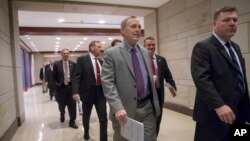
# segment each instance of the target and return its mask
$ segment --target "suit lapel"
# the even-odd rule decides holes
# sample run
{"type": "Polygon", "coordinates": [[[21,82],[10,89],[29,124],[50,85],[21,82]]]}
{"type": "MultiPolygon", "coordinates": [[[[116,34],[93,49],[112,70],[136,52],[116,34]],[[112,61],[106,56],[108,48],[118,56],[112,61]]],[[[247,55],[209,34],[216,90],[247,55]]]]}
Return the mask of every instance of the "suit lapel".
{"type": "Polygon", "coordinates": [[[144,49],[139,47],[142,53],[143,57],[144,60],[148,71],[147,70],[148,74],[150,69],[151,72],[151,67],[150,62],[152,61],[148,60],[149,58],[149,52],[144,50],[144,49]]]}
{"type": "Polygon", "coordinates": [[[88,54],[86,57],[86,62],[88,65],[90,69],[90,71],[94,77],[95,79],[95,74],[93,65],[91,59],[90,55],[88,54]]]}
{"type": "Polygon", "coordinates": [[[212,43],[215,45],[213,46],[217,46],[216,47],[220,53],[224,56],[229,63],[234,67],[234,65],[231,58],[227,52],[222,44],[213,36],[211,37],[212,43]]]}
{"type": "Polygon", "coordinates": [[[161,61],[160,57],[156,55],[157,71],[158,75],[158,77],[161,77],[161,72],[162,68],[161,61]]]}
{"type": "Polygon", "coordinates": [[[123,57],[128,67],[134,78],[135,78],[135,76],[132,64],[131,59],[128,57],[130,57],[125,47],[125,46],[121,47],[120,46],[120,50],[121,54],[123,57]]]}

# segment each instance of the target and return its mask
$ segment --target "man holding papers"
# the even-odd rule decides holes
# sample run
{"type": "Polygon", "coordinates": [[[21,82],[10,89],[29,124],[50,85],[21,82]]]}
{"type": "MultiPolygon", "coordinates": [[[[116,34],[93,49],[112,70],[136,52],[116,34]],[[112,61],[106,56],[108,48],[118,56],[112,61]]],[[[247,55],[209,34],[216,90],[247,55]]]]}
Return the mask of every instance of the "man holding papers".
{"type": "Polygon", "coordinates": [[[166,59],[163,57],[155,54],[156,41],[155,38],[151,37],[148,37],[144,39],[144,47],[148,49],[149,50],[151,54],[152,72],[155,79],[154,79],[159,101],[161,113],[160,115],[157,119],[157,124],[156,131],[157,137],[159,132],[162,115],[164,100],[164,78],[167,83],[168,83],[168,87],[173,97],[177,96],[176,95],[175,91],[177,90],[176,86],[169,68],[168,67],[166,59]]]}
{"type": "Polygon", "coordinates": [[[127,121],[128,117],[140,122],[144,124],[144,141],[156,141],[156,118],[160,113],[159,103],[155,87],[154,87],[150,61],[150,53],[144,48],[139,46],[137,43],[140,38],[141,34],[141,26],[139,22],[134,15],[127,18],[122,21],[120,29],[124,40],[118,47],[112,48],[107,49],[104,54],[103,61],[102,75],[101,75],[104,93],[105,96],[110,106],[110,119],[111,119],[113,128],[115,132],[113,138],[114,141],[126,141],[128,140],[121,136],[121,126],[124,126],[127,121]]]}

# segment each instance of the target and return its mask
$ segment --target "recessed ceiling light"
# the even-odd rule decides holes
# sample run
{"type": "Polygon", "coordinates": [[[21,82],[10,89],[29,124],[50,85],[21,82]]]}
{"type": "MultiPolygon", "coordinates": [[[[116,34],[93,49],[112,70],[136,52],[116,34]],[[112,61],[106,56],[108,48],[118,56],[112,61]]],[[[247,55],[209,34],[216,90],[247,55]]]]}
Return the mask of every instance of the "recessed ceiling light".
{"type": "Polygon", "coordinates": [[[56,40],[60,40],[61,38],[60,37],[56,37],[56,40]]]}
{"type": "Polygon", "coordinates": [[[61,18],[57,20],[57,21],[61,23],[65,21],[65,19],[61,18]]]}
{"type": "Polygon", "coordinates": [[[86,40],[89,38],[85,37],[82,39],[86,40]]]}
{"type": "Polygon", "coordinates": [[[58,48],[59,46],[60,45],[56,45],[54,46],[58,48]]]}
{"type": "Polygon", "coordinates": [[[78,47],[80,47],[80,45],[75,45],[78,47]]]}
{"type": "Polygon", "coordinates": [[[106,44],[106,42],[104,41],[100,42],[103,44],[106,44]]]}
{"type": "Polygon", "coordinates": [[[85,43],[81,41],[78,43],[82,44],[85,43]]]}
{"type": "Polygon", "coordinates": [[[113,38],[111,37],[109,37],[108,40],[113,40],[113,38]]]}
{"type": "Polygon", "coordinates": [[[100,24],[102,24],[107,23],[103,20],[98,21],[100,24]]]}
{"type": "Polygon", "coordinates": [[[60,42],[56,42],[56,44],[60,44],[60,42]]]}

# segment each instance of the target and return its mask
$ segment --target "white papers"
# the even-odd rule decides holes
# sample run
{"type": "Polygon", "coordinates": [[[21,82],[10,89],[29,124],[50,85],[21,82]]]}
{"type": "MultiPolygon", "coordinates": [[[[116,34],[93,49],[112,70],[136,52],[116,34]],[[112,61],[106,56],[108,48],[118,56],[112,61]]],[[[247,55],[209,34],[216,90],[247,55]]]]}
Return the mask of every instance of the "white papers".
{"type": "Polygon", "coordinates": [[[121,126],[121,136],[122,136],[130,141],[144,141],[144,127],[143,123],[137,121],[128,117],[127,120],[126,124],[123,126],[121,126]]]}
{"type": "Polygon", "coordinates": [[[82,115],[83,111],[82,110],[82,103],[80,99],[78,102],[77,100],[77,104],[79,115],[82,115]]]}

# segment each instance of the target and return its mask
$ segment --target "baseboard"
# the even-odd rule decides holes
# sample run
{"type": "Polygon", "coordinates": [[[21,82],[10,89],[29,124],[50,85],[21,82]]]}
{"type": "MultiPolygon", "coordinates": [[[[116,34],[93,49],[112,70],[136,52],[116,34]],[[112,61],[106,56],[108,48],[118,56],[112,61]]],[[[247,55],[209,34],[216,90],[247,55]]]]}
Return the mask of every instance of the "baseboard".
{"type": "Polygon", "coordinates": [[[25,120],[25,112],[19,117],[17,117],[18,126],[21,126],[22,124],[25,120]]]}
{"type": "Polygon", "coordinates": [[[177,112],[190,116],[194,115],[193,114],[193,110],[185,106],[178,104],[169,102],[165,102],[164,104],[164,108],[166,108],[177,112]]]}
{"type": "Polygon", "coordinates": [[[0,141],[10,141],[12,137],[13,137],[16,132],[18,128],[18,123],[17,119],[16,119],[9,128],[3,135],[0,139],[0,141]]]}

